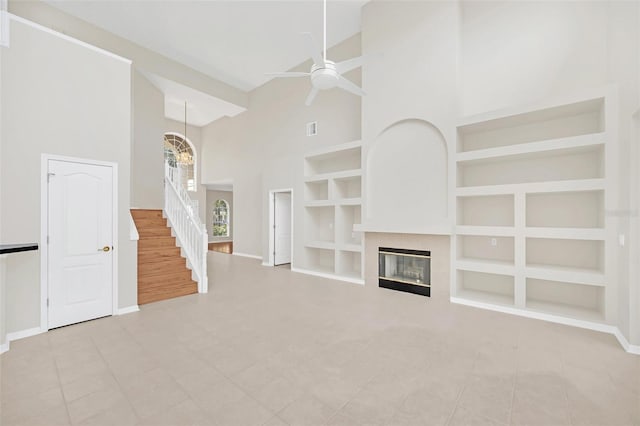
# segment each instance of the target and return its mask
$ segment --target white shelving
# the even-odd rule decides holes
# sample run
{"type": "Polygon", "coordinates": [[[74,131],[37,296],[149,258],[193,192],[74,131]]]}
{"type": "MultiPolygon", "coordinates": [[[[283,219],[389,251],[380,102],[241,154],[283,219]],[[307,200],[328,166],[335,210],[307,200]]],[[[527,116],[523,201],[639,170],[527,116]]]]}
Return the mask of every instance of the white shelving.
{"type": "Polygon", "coordinates": [[[523,193],[546,193],[576,191],[604,190],[605,179],[582,179],[580,180],[553,181],[530,183],[494,185],[480,186],[460,187],[456,189],[456,196],[470,196],[493,195],[523,193]]]}
{"type": "Polygon", "coordinates": [[[363,273],[362,232],[353,229],[361,224],[362,211],[361,210],[362,198],[361,142],[357,141],[326,148],[306,155],[304,167],[305,173],[305,251],[304,268],[299,270],[349,281],[363,283],[363,273]]]}
{"type": "Polygon", "coordinates": [[[490,113],[462,120],[458,128],[456,163],[457,171],[456,199],[457,219],[453,250],[454,256],[452,298],[498,309],[508,308],[509,312],[532,312],[559,317],[603,323],[614,316],[612,298],[615,282],[611,281],[607,255],[614,234],[607,224],[606,214],[612,199],[608,191],[615,181],[615,170],[606,167],[611,161],[612,118],[610,93],[603,91],[596,94],[490,113]]]}

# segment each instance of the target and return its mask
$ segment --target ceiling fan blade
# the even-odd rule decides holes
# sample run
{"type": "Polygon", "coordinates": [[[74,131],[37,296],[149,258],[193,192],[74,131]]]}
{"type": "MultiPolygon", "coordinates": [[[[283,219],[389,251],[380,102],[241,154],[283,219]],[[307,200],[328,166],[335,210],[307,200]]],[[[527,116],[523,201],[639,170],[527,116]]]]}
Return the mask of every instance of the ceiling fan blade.
{"type": "Polygon", "coordinates": [[[310,73],[304,72],[274,72],[272,73],[266,73],[265,75],[269,76],[278,77],[306,77],[310,75],[310,73]]]}
{"type": "Polygon", "coordinates": [[[318,89],[314,88],[312,88],[305,102],[306,107],[307,106],[310,106],[316,96],[318,92],[318,89]]]}
{"type": "Polygon", "coordinates": [[[349,92],[359,96],[363,96],[367,94],[358,86],[349,80],[343,77],[344,76],[339,76],[338,83],[338,87],[349,92]]]}
{"type": "Polygon", "coordinates": [[[363,62],[363,56],[359,56],[354,58],[339,62],[335,64],[336,69],[339,74],[343,74],[354,69],[362,66],[363,62]]]}
{"type": "Polygon", "coordinates": [[[311,33],[305,32],[301,34],[303,34],[306,41],[307,47],[308,52],[316,65],[320,66],[324,66],[324,61],[320,50],[317,46],[313,37],[311,33]]]}

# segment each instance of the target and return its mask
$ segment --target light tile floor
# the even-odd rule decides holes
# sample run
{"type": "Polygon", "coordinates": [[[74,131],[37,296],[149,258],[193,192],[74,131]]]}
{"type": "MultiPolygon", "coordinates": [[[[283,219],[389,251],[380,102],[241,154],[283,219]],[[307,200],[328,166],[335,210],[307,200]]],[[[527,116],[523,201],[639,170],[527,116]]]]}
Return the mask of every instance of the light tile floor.
{"type": "Polygon", "coordinates": [[[439,300],[301,275],[285,269],[261,267],[258,261],[210,252],[210,294],[190,296],[144,306],[139,313],[101,319],[64,328],[12,343],[11,350],[1,356],[1,425],[55,425],[78,424],[107,425],[422,425],[523,424],[536,425],[640,425],[640,357],[625,353],[611,335],[455,305],[439,300]]]}

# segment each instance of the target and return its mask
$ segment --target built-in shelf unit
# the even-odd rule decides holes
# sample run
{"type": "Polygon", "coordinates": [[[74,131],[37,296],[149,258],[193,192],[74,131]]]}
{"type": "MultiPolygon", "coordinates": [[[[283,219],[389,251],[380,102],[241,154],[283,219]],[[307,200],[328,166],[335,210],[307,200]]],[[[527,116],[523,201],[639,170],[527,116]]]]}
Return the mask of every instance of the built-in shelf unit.
{"type": "Polygon", "coordinates": [[[301,271],[315,273],[347,281],[363,284],[363,249],[362,232],[354,230],[354,225],[361,225],[362,211],[362,172],[361,168],[362,146],[359,140],[326,148],[307,154],[304,160],[304,185],[305,257],[301,271]]]}
{"type": "Polygon", "coordinates": [[[471,117],[462,121],[457,128],[456,234],[453,243],[453,267],[452,300],[497,309],[507,307],[509,312],[556,317],[588,323],[607,323],[613,317],[615,284],[607,264],[613,232],[604,213],[611,208],[610,188],[614,188],[615,170],[610,167],[614,143],[611,93],[603,91],[595,94],[471,117]]]}

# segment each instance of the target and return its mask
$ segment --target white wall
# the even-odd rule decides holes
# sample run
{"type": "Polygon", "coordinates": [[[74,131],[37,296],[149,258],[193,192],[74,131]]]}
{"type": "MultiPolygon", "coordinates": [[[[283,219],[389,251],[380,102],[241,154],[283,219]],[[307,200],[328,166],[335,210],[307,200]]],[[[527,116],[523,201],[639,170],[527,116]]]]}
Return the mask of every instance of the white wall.
{"type": "Polygon", "coordinates": [[[463,116],[529,102],[534,99],[542,99],[562,93],[600,85],[606,80],[607,66],[607,3],[616,3],[600,1],[587,2],[487,1],[473,2],[462,2],[460,59],[461,112],[463,116]]]}
{"type": "Polygon", "coordinates": [[[231,191],[207,190],[206,199],[206,224],[208,233],[209,241],[226,241],[233,240],[233,227],[234,229],[233,216],[234,209],[233,200],[233,192],[231,191]],[[215,202],[221,199],[228,203],[230,213],[228,229],[229,231],[229,236],[223,236],[213,237],[213,214],[215,202]]]}
{"type": "Polygon", "coordinates": [[[362,127],[364,159],[364,191],[366,195],[364,213],[366,227],[389,232],[405,232],[410,229],[446,227],[451,221],[452,201],[448,196],[453,180],[452,153],[455,146],[455,129],[457,101],[457,82],[456,78],[459,10],[456,2],[407,2],[382,1],[368,3],[363,7],[362,24],[362,50],[367,59],[363,68],[363,86],[368,94],[362,102],[362,127]],[[384,204],[384,197],[389,197],[392,204],[398,206],[395,210],[384,204]]]}
{"type": "Polygon", "coordinates": [[[248,96],[245,92],[190,68],[180,63],[154,52],[63,12],[41,1],[27,0],[29,1],[9,1],[9,12],[58,31],[133,60],[136,67],[190,87],[216,97],[246,108],[248,96]]]}
{"type": "Polygon", "coordinates": [[[133,71],[133,137],[131,167],[131,204],[132,208],[149,209],[162,209],[164,205],[164,156],[163,141],[165,121],[164,112],[164,95],[154,86],[138,71],[133,71]]]}
{"type": "MultiPolygon", "coordinates": [[[[290,78],[274,80],[249,93],[249,110],[233,118],[223,118],[203,128],[204,148],[203,182],[210,183],[226,180],[233,180],[234,204],[233,214],[234,232],[234,252],[259,256],[268,260],[268,190],[293,188],[294,206],[294,263],[303,249],[303,212],[302,201],[303,157],[305,153],[322,147],[360,139],[360,98],[337,89],[320,93],[309,108],[303,104],[310,89],[310,82],[306,78],[296,79],[290,78]],[[317,120],[319,135],[312,137],[305,137],[305,124],[317,120]]],[[[358,34],[329,51],[329,58],[338,61],[360,55],[360,40],[358,34]]],[[[348,73],[347,77],[360,84],[360,69],[348,73]]],[[[311,65],[308,61],[299,68],[307,71],[311,65]]]]}
{"type": "Polygon", "coordinates": [[[366,228],[389,232],[397,231],[429,233],[428,229],[447,228],[449,220],[448,203],[449,192],[447,143],[440,132],[426,121],[413,119],[408,119],[393,124],[382,132],[375,140],[368,142],[366,168],[367,172],[366,215],[364,220],[366,228]]]}
{"type": "MultiPolygon", "coordinates": [[[[126,307],[137,304],[136,263],[136,245],[129,240],[130,161],[131,137],[131,78],[130,63],[63,38],[14,20],[11,24],[11,47],[2,52],[2,119],[1,200],[0,204],[2,237],[5,242],[40,242],[40,204],[41,154],[45,153],[116,162],[119,166],[118,184],[119,222],[118,245],[119,279],[119,307],[126,307]]],[[[40,326],[40,252],[29,252],[7,258],[6,321],[7,332],[14,332],[40,326]]]]}

